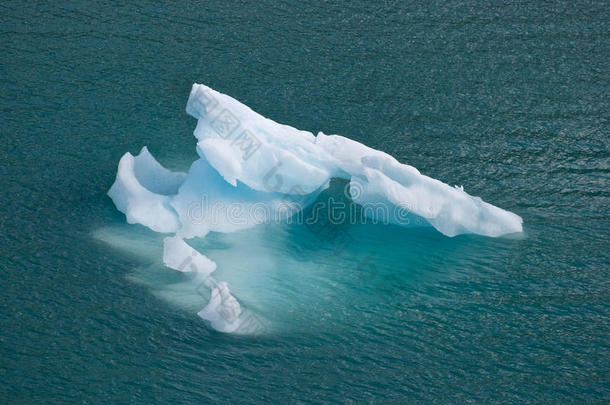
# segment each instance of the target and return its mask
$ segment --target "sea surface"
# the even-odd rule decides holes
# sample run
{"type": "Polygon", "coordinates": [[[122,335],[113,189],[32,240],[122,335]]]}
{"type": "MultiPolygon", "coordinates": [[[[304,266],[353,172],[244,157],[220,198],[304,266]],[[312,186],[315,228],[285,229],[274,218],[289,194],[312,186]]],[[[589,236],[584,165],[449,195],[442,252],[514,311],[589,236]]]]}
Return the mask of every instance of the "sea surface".
{"type": "MultiPolygon", "coordinates": [[[[397,1],[303,2],[285,1],[127,2],[89,1],[25,2],[6,0],[0,4],[0,403],[414,403],[510,402],[601,403],[610,401],[610,5],[603,1],[521,1],[512,3],[472,1],[397,1]],[[218,263],[219,278],[227,280],[238,300],[265,320],[265,333],[243,337],[216,332],[195,314],[208,299],[187,276],[161,266],[161,235],[129,224],[107,196],[121,155],[147,146],[161,163],[174,170],[186,170],[196,158],[193,120],[184,111],[193,82],[202,83],[238,99],[268,118],[305,130],[340,134],[391,154],[420,171],[523,217],[525,230],[522,236],[495,239],[469,235],[448,238],[431,228],[402,228],[381,224],[345,224],[339,228],[350,243],[302,224],[268,224],[232,234],[213,234],[192,244],[218,263]]],[[[341,196],[341,184],[320,195],[322,200],[341,196]]]]}

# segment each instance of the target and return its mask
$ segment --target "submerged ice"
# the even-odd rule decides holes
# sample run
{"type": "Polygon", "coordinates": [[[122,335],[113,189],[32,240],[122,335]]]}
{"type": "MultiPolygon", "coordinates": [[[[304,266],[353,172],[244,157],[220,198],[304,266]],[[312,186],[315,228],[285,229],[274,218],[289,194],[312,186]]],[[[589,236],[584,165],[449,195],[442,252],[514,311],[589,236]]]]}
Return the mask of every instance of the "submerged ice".
{"type": "Polygon", "coordinates": [[[171,172],[160,165],[145,147],[136,157],[127,152],[120,160],[115,182],[108,193],[118,210],[125,214],[128,222],[141,224],[156,232],[174,234],[164,239],[163,261],[166,266],[179,271],[195,274],[211,292],[209,304],[197,314],[222,332],[251,333],[259,327],[251,315],[231,293],[227,284],[214,278],[215,263],[191,247],[184,239],[204,236],[211,231],[229,233],[272,220],[285,220],[306,208],[334,177],[348,180],[351,200],[362,206],[381,207],[387,214],[388,222],[405,226],[413,223],[409,219],[415,217],[448,236],[470,233],[494,237],[522,231],[522,221],[520,217],[468,194],[461,188],[453,187],[421,174],[416,168],[401,163],[391,156],[339,135],[312,134],[265,118],[238,101],[203,85],[194,84],[186,108],[187,112],[198,120],[194,133],[199,157],[186,173],[171,172]]]}

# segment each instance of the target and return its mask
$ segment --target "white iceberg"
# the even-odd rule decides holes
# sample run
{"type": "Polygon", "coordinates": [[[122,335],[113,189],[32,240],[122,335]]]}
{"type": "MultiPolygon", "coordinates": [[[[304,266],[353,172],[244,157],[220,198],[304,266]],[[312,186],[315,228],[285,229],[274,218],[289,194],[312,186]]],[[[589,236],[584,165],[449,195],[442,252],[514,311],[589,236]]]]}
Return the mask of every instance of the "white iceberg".
{"type": "Polygon", "coordinates": [[[128,152],[120,159],[116,179],[108,193],[118,210],[125,213],[128,223],[133,224],[138,223],[144,225],[157,232],[169,233],[175,232],[181,227],[176,212],[169,204],[186,178],[186,173],[174,173],[161,166],[149,152],[147,148],[143,147],[139,155],[135,157],[128,152]]]}
{"type": "Polygon", "coordinates": [[[495,237],[522,231],[522,220],[518,215],[494,206],[464,192],[463,187],[453,187],[421,174],[416,168],[399,162],[390,155],[339,135],[312,134],[267,119],[231,97],[199,84],[194,84],[186,108],[187,112],[198,120],[194,134],[197,139],[197,152],[200,158],[193,163],[187,174],[171,172],[160,165],[145,147],[135,158],[128,152],[121,158],[115,182],[108,193],[119,211],[125,213],[128,223],[139,223],[155,231],[176,235],[165,239],[164,262],[168,267],[181,271],[190,271],[195,268],[204,274],[212,291],[210,302],[199,314],[218,330],[230,332],[239,328],[239,318],[243,310],[224,282],[215,280],[212,275],[216,264],[184,243],[182,238],[203,237],[210,231],[231,232],[256,225],[272,219],[281,221],[304,209],[335,177],[350,181],[350,194],[353,201],[363,206],[372,205],[386,209],[389,221],[398,225],[407,225],[405,218],[417,217],[447,236],[469,233],[495,237]]]}

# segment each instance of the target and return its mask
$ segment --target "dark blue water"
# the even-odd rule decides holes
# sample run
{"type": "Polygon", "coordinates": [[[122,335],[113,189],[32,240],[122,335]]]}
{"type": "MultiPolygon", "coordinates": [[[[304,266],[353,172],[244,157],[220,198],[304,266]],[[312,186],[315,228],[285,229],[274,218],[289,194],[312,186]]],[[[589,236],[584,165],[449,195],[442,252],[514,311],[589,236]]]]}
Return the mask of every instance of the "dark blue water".
{"type": "Polygon", "coordinates": [[[511,5],[480,2],[349,2],[300,4],[289,1],[217,2],[160,5],[150,0],[117,5],[109,2],[4,2],[0,6],[0,199],[0,400],[4,403],[74,402],[105,403],[236,403],[276,401],[280,403],[539,402],[604,402],[610,399],[610,231],[610,101],[610,6],[604,2],[521,2],[511,5]],[[244,102],[263,115],[302,129],[341,134],[392,154],[423,172],[524,217],[525,235],[520,238],[445,237],[431,229],[407,229],[378,225],[353,225],[345,230],[355,241],[339,251],[336,243],[301,225],[261,227],[230,235],[212,235],[199,243],[240,298],[271,321],[268,333],[257,337],[236,337],[215,332],[194,314],[204,302],[181,276],[160,267],[160,236],[127,224],[105,193],[113,182],[120,155],[145,145],[168,167],[185,170],[195,158],[194,121],[183,112],[192,82],[204,83],[244,102]]]}

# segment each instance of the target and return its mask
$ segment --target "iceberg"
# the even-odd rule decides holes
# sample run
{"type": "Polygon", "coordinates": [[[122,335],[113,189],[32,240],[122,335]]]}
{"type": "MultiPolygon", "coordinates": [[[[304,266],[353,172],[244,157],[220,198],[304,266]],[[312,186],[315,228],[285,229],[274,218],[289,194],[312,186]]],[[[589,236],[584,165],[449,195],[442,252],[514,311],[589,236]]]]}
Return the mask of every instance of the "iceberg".
{"type": "Polygon", "coordinates": [[[128,152],[120,159],[116,179],[108,193],[118,210],[125,214],[128,223],[133,224],[138,223],[148,227],[154,231],[165,233],[177,231],[180,226],[176,212],[170,205],[171,198],[175,195],[186,178],[186,173],[174,173],[161,166],[149,152],[147,148],[143,147],[139,155],[135,157],[128,152]]]}
{"type": "Polygon", "coordinates": [[[125,214],[128,223],[143,225],[158,233],[171,234],[164,239],[163,262],[168,267],[181,272],[197,274],[211,291],[210,302],[198,314],[215,329],[225,332],[239,332],[247,311],[231,293],[227,284],[214,278],[215,263],[188,245],[183,239],[203,237],[210,232],[230,233],[270,221],[284,221],[307,208],[320,192],[328,188],[331,180],[339,178],[349,182],[349,196],[353,202],[363,207],[376,207],[372,210],[362,210],[370,216],[382,210],[390,223],[402,226],[411,226],[413,217],[449,237],[469,233],[492,237],[522,232],[522,219],[517,215],[488,203],[465,192],[462,187],[453,187],[422,174],[414,167],[401,163],[390,155],[339,135],[314,134],[272,121],[227,95],[200,84],[194,84],[186,106],[186,112],[198,120],[194,133],[197,140],[196,149],[199,159],[192,163],[188,173],[174,172],[162,167],[144,146],[136,157],[127,152],[120,160],[115,181],[108,193],[118,210],[125,214]]]}

